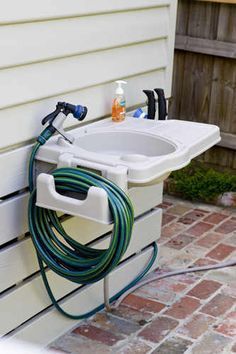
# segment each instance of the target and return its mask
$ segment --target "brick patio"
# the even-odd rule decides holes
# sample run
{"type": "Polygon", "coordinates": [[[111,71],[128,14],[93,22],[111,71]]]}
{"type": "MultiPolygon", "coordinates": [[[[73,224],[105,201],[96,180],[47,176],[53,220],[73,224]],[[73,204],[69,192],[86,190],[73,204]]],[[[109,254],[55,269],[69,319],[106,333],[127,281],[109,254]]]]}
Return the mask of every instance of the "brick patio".
{"type": "MultiPolygon", "coordinates": [[[[149,284],[129,295],[118,309],[110,313],[100,312],[90,319],[82,322],[72,331],[52,343],[51,348],[55,349],[62,353],[99,354],[114,353],[124,354],[141,353],[177,354],[186,353],[199,354],[236,353],[236,281],[235,268],[228,268],[219,270],[183,275],[160,280],[149,284]]],[[[194,204],[170,197],[165,197],[162,207],[164,211],[162,234],[160,240],[159,265],[163,272],[183,267],[212,264],[236,258],[236,211],[203,204],[194,204]]]]}

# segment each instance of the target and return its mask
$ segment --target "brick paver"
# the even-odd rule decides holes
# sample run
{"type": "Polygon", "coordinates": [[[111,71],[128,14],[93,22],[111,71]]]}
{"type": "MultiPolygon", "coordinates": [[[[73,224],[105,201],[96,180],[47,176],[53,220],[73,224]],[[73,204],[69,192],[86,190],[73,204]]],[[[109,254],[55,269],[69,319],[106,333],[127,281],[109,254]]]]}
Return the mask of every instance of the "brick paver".
{"type": "Polygon", "coordinates": [[[235,299],[232,298],[232,297],[220,294],[217,294],[214,298],[209,301],[201,310],[201,312],[203,312],[212,316],[217,317],[225,314],[235,303],[235,299]]]}
{"type": "Polygon", "coordinates": [[[205,218],[204,217],[204,221],[209,223],[218,224],[220,223],[228,217],[229,216],[221,213],[217,213],[215,212],[213,213],[212,213],[205,218]]]}
{"type": "Polygon", "coordinates": [[[188,296],[185,296],[177,302],[172,305],[169,310],[166,311],[165,314],[166,315],[179,319],[183,319],[192,314],[200,305],[200,304],[199,300],[188,296]]]}
{"type": "MultiPolygon", "coordinates": [[[[63,353],[96,354],[116,353],[121,354],[180,354],[184,353],[189,354],[236,353],[236,269],[232,267],[212,271],[184,274],[152,282],[139,289],[132,294],[116,309],[109,313],[102,311],[91,318],[81,322],[77,327],[51,344],[51,348],[63,353]]],[[[158,208],[162,208],[164,212],[162,234],[160,241],[160,249],[159,266],[162,270],[155,270],[156,274],[162,274],[176,267],[180,268],[207,265],[214,265],[236,255],[236,213],[232,208],[228,210],[208,205],[185,202],[168,196],[158,208]]]]}
{"type": "Polygon", "coordinates": [[[137,310],[148,312],[153,312],[157,313],[161,311],[165,306],[165,305],[157,301],[155,301],[137,296],[132,294],[130,294],[125,300],[124,298],[123,304],[137,310]]]}
{"type": "Polygon", "coordinates": [[[199,246],[205,247],[210,249],[224,239],[222,234],[213,232],[206,234],[206,236],[205,236],[196,242],[196,244],[201,245],[199,246]]]}
{"type": "Polygon", "coordinates": [[[205,222],[200,221],[202,222],[199,222],[187,230],[187,232],[191,235],[198,237],[202,235],[208,231],[213,228],[213,225],[205,222]]]}
{"type": "Polygon", "coordinates": [[[236,250],[236,247],[235,247],[228,245],[224,244],[220,244],[217,246],[206,255],[207,257],[212,258],[218,260],[223,260],[229,256],[232,252],[236,250]]]}
{"type": "Polygon", "coordinates": [[[76,334],[87,337],[87,338],[95,340],[109,346],[112,346],[120,340],[124,338],[124,337],[117,333],[115,334],[99,328],[89,324],[85,324],[80,326],[73,331],[73,334],[76,334]]]}
{"type": "Polygon", "coordinates": [[[227,234],[233,232],[235,232],[236,230],[236,220],[234,218],[230,218],[232,219],[228,220],[222,224],[217,228],[216,227],[215,231],[223,234],[227,234]]]}
{"type": "Polygon", "coordinates": [[[215,319],[211,317],[204,314],[201,314],[197,313],[199,314],[194,315],[191,319],[178,328],[177,332],[191,338],[196,339],[206,332],[210,326],[211,325],[215,322],[215,319]]]}
{"type": "Polygon", "coordinates": [[[163,316],[156,319],[149,325],[139,333],[139,336],[147,340],[152,342],[157,343],[161,340],[169,333],[178,325],[178,321],[175,320],[168,317],[163,316]]]}
{"type": "Polygon", "coordinates": [[[201,299],[206,299],[216,291],[223,285],[219,283],[214,281],[208,280],[204,280],[199,283],[187,293],[189,294],[187,295],[192,296],[201,299]]]}
{"type": "Polygon", "coordinates": [[[183,248],[192,242],[193,242],[194,239],[195,238],[188,235],[182,234],[181,234],[176,237],[175,237],[168,241],[165,245],[169,247],[171,247],[177,249],[181,249],[183,248]]]}

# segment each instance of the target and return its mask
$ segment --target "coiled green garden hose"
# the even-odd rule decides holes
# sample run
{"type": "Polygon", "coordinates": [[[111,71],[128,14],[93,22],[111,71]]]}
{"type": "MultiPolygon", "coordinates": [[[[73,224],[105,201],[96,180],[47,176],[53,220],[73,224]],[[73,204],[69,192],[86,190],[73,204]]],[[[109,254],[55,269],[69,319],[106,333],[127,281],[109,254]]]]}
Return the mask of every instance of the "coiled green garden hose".
{"type": "MultiPolygon", "coordinates": [[[[30,195],[28,211],[29,228],[36,251],[43,281],[49,296],[55,307],[64,315],[72,319],[81,319],[89,317],[104,308],[104,304],[89,312],[79,315],[68,314],[58,303],[50,287],[46,274],[45,265],[59,275],[75,283],[82,284],[90,284],[98,281],[102,279],[112,271],[117,265],[126,251],[130,241],[134,219],[132,203],[126,194],[116,185],[110,181],[92,172],[77,168],[64,168],[56,169],[51,173],[54,177],[57,192],[73,192],[86,194],[91,186],[103,188],[107,192],[111,214],[113,219],[114,225],[109,247],[103,250],[89,247],[75,240],[68,235],[62,225],[55,211],[36,206],[36,188],[34,182],[34,167],[35,157],[39,148],[51,137],[53,133],[49,127],[44,130],[38,138],[37,142],[33,148],[29,164],[29,183],[30,195]],[[63,241],[57,236],[57,232],[62,237],[63,241]]],[[[154,250],[152,258],[144,270],[128,285],[109,300],[113,301],[116,299],[131,287],[138,283],[152,266],[157,256],[157,248],[156,243],[153,243],[154,250]]]]}

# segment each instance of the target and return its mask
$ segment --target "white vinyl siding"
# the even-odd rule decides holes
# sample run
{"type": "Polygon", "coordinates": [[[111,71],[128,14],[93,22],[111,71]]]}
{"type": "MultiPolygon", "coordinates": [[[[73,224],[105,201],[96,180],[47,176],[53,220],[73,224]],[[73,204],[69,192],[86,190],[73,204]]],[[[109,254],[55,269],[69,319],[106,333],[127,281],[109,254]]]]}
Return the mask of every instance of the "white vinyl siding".
{"type": "MultiPolygon", "coordinates": [[[[11,334],[16,338],[31,340],[44,345],[74,325],[73,321],[64,318],[51,307],[40,277],[33,247],[28,233],[27,216],[28,187],[27,176],[27,168],[30,151],[35,138],[42,131],[41,119],[53,110],[57,101],[65,101],[88,106],[88,115],[83,123],[109,116],[114,89],[113,81],[121,78],[128,81],[126,92],[128,109],[145,104],[145,97],[141,90],[162,86],[170,97],[176,10],[177,0],[76,0],[6,1],[0,0],[1,5],[0,18],[0,165],[0,292],[3,292],[0,301],[0,332],[2,336],[14,330],[11,334]],[[42,324],[45,319],[48,324],[49,333],[42,324]]],[[[75,303],[82,298],[87,311],[102,300],[93,299],[91,293],[101,288],[101,282],[71,294],[78,286],[67,282],[49,271],[57,298],[67,297],[63,300],[70,311],[80,312],[80,308],[76,308],[75,303]]],[[[161,221],[161,213],[157,210],[151,214],[141,216],[136,220],[133,241],[124,258],[127,258],[158,238],[156,230],[161,221]],[[148,241],[141,238],[141,231],[149,229],[148,241]]],[[[79,218],[72,218],[64,224],[70,233],[80,228],[80,235],[84,242],[88,242],[110,231],[112,227],[89,222],[79,218]]],[[[126,275],[129,271],[131,280],[140,270],[150,257],[151,252],[149,248],[145,253],[135,256],[133,262],[128,261],[115,271],[120,280],[113,288],[114,293],[127,282],[126,275]]],[[[143,207],[148,208],[151,195],[161,196],[161,185],[158,189],[142,189],[143,207]]],[[[67,128],[73,128],[79,124],[76,120],[68,117],[67,128]]],[[[108,241],[102,239],[100,246],[108,241]]]]}

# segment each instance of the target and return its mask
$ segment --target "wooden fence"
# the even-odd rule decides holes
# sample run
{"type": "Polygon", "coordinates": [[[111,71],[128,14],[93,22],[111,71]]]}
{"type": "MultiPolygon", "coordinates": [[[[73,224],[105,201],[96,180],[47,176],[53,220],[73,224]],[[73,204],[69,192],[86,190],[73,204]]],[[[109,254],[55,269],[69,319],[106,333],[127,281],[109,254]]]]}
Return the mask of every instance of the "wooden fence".
{"type": "Polygon", "coordinates": [[[176,34],[173,85],[172,98],[170,102],[169,114],[170,118],[178,118],[188,120],[215,124],[219,126],[221,130],[222,140],[217,147],[212,148],[201,157],[205,162],[232,169],[236,169],[236,1],[215,1],[179,0],[176,34]]]}

